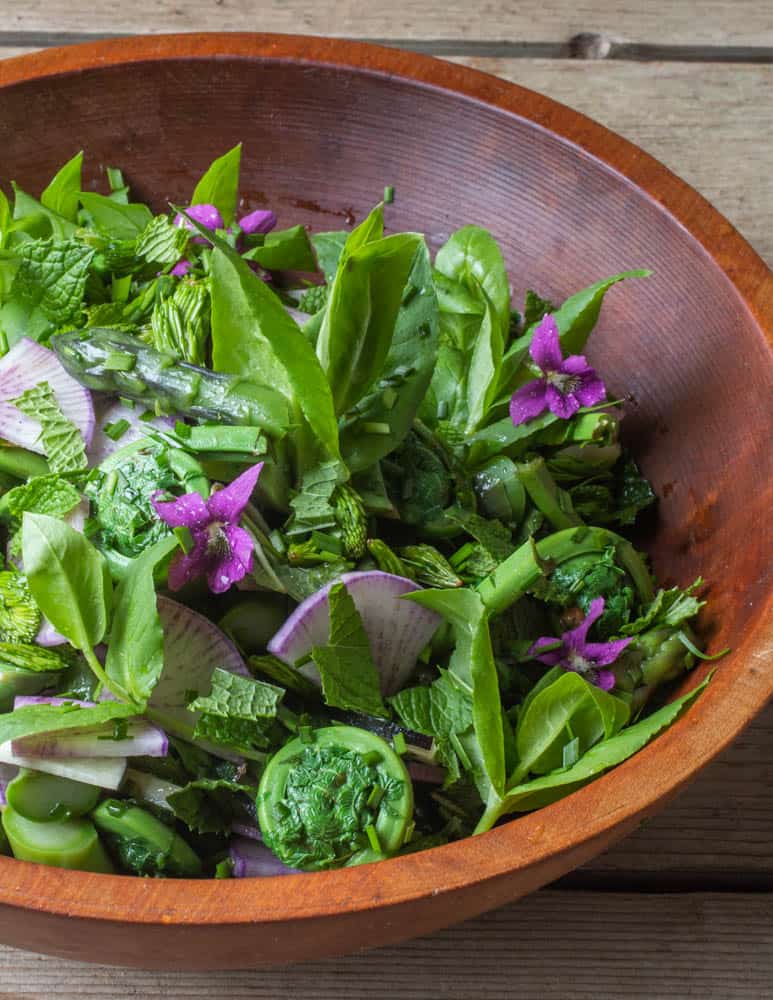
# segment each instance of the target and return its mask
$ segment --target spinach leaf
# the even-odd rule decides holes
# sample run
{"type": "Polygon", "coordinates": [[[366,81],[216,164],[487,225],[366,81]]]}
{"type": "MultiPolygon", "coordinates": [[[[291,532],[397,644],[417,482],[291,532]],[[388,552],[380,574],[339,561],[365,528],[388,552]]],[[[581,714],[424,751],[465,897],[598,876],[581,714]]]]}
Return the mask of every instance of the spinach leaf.
{"type": "Polygon", "coordinates": [[[33,596],[41,611],[58,631],[66,637],[71,644],[85,652],[102,641],[107,631],[112,585],[107,565],[103,557],[83,535],[62,521],[44,514],[24,513],[22,525],[22,548],[25,572],[33,596]]]}
{"type": "Polygon", "coordinates": [[[437,612],[453,625],[456,645],[449,664],[449,671],[453,678],[471,697],[475,741],[466,744],[469,753],[471,746],[480,765],[474,775],[483,801],[492,801],[503,794],[505,782],[504,745],[502,709],[497,672],[492,650],[487,617],[487,609],[476,592],[468,589],[424,590],[406,594],[405,598],[437,612]]]}
{"type": "Polygon", "coordinates": [[[33,240],[22,244],[17,251],[20,263],[13,280],[8,300],[0,311],[0,322],[11,346],[24,336],[40,341],[56,328],[76,319],[82,307],[87,277],[94,250],[75,240],[56,241],[50,240],[33,240]]]}
{"type": "Polygon", "coordinates": [[[518,765],[507,784],[518,785],[530,773],[544,774],[561,766],[563,748],[575,739],[579,738],[581,754],[601,739],[613,736],[628,721],[629,711],[625,703],[591,684],[576,673],[566,672],[536,694],[520,714],[516,734],[518,765]]]}
{"type": "Polygon", "coordinates": [[[324,699],[328,705],[344,709],[351,709],[372,715],[385,716],[387,712],[381,697],[379,674],[374,662],[362,621],[351,596],[343,583],[336,583],[329,591],[330,633],[327,645],[314,647],[310,653],[320,675],[324,699]]]}
{"type": "Polygon", "coordinates": [[[508,279],[501,251],[491,233],[481,227],[468,225],[456,231],[438,252],[435,261],[435,270],[459,283],[474,296],[488,301],[493,311],[493,322],[503,343],[509,329],[510,317],[510,292],[508,279]],[[480,295],[481,288],[484,294],[480,295]]]}
{"type": "Polygon", "coordinates": [[[145,204],[139,203],[122,204],[109,197],[91,192],[80,192],[80,201],[94,227],[117,240],[133,240],[140,236],[153,219],[151,211],[145,204]]]}
{"type": "Polygon", "coordinates": [[[62,412],[55,395],[47,382],[42,382],[32,388],[28,389],[12,402],[18,410],[40,423],[41,429],[40,441],[52,472],[58,474],[85,471],[88,465],[85,449],[85,442],[79,430],[62,412]]]}
{"type": "Polygon", "coordinates": [[[233,223],[238,199],[241,155],[241,142],[224,155],[214,160],[197,184],[190,201],[190,205],[205,204],[213,204],[219,211],[226,227],[233,223]]]}
{"type": "Polygon", "coordinates": [[[60,169],[43,192],[40,199],[42,205],[72,223],[76,223],[78,210],[83,158],[84,153],[80,151],[60,169]]]}
{"type": "Polygon", "coordinates": [[[389,352],[372,388],[357,405],[354,419],[344,422],[341,432],[341,447],[347,465],[354,472],[366,469],[396,449],[409,432],[427,391],[437,359],[438,333],[439,328],[437,298],[434,293],[429,255],[426,245],[422,241],[416,252],[397,316],[389,352]]]}
{"type": "Polygon", "coordinates": [[[137,704],[147,702],[160,676],[164,665],[163,648],[163,631],[157,609],[154,573],[156,566],[178,546],[175,535],[169,535],[148,548],[130,563],[126,575],[117,588],[113,599],[113,623],[109,640],[105,671],[109,679],[116,682],[137,704]]]}
{"type": "Polygon", "coordinates": [[[308,234],[304,226],[298,225],[285,230],[277,231],[266,234],[261,245],[255,246],[242,255],[245,259],[254,261],[267,270],[292,270],[306,272],[317,271],[317,263],[308,234]]]}
{"type": "Polygon", "coordinates": [[[699,696],[709,682],[709,677],[692,691],[631,726],[591,748],[571,767],[558,770],[510,789],[499,805],[486,811],[475,831],[481,833],[491,828],[500,817],[513,812],[524,812],[543,807],[558,800],[603,772],[623,762],[637,752],[678,718],[686,707],[699,696]]]}
{"type": "Polygon", "coordinates": [[[60,732],[71,729],[90,729],[114,720],[125,719],[137,715],[137,706],[115,701],[108,701],[92,707],[82,707],[74,704],[56,705],[28,705],[0,715],[0,744],[13,740],[48,732],[60,732]]]}
{"type": "Polygon", "coordinates": [[[13,183],[12,185],[14,193],[13,229],[23,232],[34,238],[47,238],[52,237],[58,241],[69,239],[75,233],[77,226],[69,220],[50,208],[44,205],[13,183]]]}
{"type": "Polygon", "coordinates": [[[339,458],[338,430],[330,388],[312,347],[277,297],[252,271],[234,250],[216,238],[211,261],[212,338],[213,366],[215,370],[239,374],[246,371],[259,375],[265,384],[274,386],[299,406],[310,428],[329,456],[339,458]]]}
{"type": "Polygon", "coordinates": [[[429,387],[419,412],[419,417],[433,429],[441,421],[463,430],[468,420],[467,399],[467,381],[470,355],[481,325],[480,315],[468,315],[439,311],[437,360],[429,387]]]}
{"type": "Polygon", "coordinates": [[[347,240],[331,290],[317,342],[317,354],[331,388],[337,415],[344,413],[357,403],[381,372],[391,347],[397,315],[414,257],[422,239],[418,234],[400,234],[364,242],[374,225],[368,218],[347,240]]]}
{"type": "Polygon", "coordinates": [[[471,434],[485,422],[490,408],[495,401],[498,394],[498,382],[504,349],[504,336],[501,325],[495,317],[490,299],[486,298],[485,309],[472,351],[466,376],[466,401],[467,417],[464,429],[466,434],[471,434]]]}
{"type": "Polygon", "coordinates": [[[333,282],[344,246],[350,234],[346,231],[331,231],[312,235],[311,242],[316,254],[319,267],[328,283],[333,282]]]}

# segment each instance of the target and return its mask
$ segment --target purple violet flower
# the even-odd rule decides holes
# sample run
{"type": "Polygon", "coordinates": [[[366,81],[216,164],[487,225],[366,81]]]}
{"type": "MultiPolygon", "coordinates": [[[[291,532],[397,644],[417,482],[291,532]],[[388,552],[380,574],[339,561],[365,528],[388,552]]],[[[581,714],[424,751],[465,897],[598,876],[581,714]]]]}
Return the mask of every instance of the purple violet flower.
{"type": "MultiPolygon", "coordinates": [[[[221,214],[215,205],[206,203],[188,206],[185,211],[189,217],[208,229],[213,231],[224,228],[224,223],[221,214]]],[[[194,227],[185,215],[178,213],[174,220],[174,225],[194,231],[194,227]]],[[[193,243],[206,244],[207,240],[201,236],[198,235],[191,237],[193,243]]]]}
{"type": "MultiPolygon", "coordinates": [[[[242,217],[238,222],[242,234],[267,234],[277,225],[277,218],[274,212],[270,210],[258,209],[242,217]]],[[[224,222],[221,214],[215,205],[206,203],[189,206],[186,210],[187,215],[209,230],[215,231],[224,229],[224,222]]],[[[183,257],[171,270],[170,274],[175,277],[184,277],[192,268],[192,263],[183,257]]],[[[193,231],[194,227],[186,216],[179,212],[174,218],[174,225],[193,231]]],[[[208,242],[203,236],[196,235],[191,237],[191,242],[204,245],[208,242]]]]}
{"type": "Polygon", "coordinates": [[[154,508],[159,517],[172,528],[189,528],[193,544],[188,552],[177,552],[169,568],[168,583],[171,590],[176,591],[195,578],[206,574],[210,590],[214,593],[223,593],[253,570],[253,539],[238,523],[257,483],[263,463],[257,463],[242,473],[229,485],[213,493],[206,502],[198,493],[189,493],[170,501],[162,501],[152,498],[154,508]]]}
{"type": "Polygon", "coordinates": [[[244,216],[238,220],[238,224],[244,234],[266,234],[272,230],[277,224],[277,218],[274,212],[270,210],[258,209],[244,216]]]}
{"type": "Polygon", "coordinates": [[[583,406],[591,406],[603,401],[606,391],[602,381],[583,355],[572,355],[563,360],[558,328],[552,315],[547,314],[536,327],[529,351],[531,357],[543,374],[541,378],[528,382],[515,392],[510,403],[510,415],[514,424],[518,425],[533,419],[548,409],[561,419],[569,419],[583,406]]]}
{"type": "Polygon", "coordinates": [[[183,258],[171,269],[170,274],[175,277],[183,277],[187,275],[193,266],[191,261],[183,258]]]}
{"type": "Polygon", "coordinates": [[[603,612],[605,603],[604,598],[598,597],[591,602],[588,615],[578,627],[563,633],[561,637],[542,637],[536,640],[529,650],[529,655],[549,666],[561,665],[565,670],[579,673],[592,683],[606,691],[611,690],[615,685],[615,676],[613,671],[600,669],[613,663],[633,639],[629,638],[603,643],[587,642],[587,635],[590,628],[603,612]],[[548,647],[554,647],[557,643],[561,644],[559,648],[553,648],[540,655],[539,650],[548,647]]]}

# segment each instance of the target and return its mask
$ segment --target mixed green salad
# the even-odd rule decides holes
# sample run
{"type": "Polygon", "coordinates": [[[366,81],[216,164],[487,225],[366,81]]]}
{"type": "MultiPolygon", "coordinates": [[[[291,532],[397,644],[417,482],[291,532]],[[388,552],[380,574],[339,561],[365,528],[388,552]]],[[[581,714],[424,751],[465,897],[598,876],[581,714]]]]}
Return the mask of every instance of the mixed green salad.
{"type": "Polygon", "coordinates": [[[78,869],[150,876],[245,877],[346,866],[412,852],[491,829],[501,818],[547,806],[630,757],[678,717],[699,689],[669,703],[663,688],[703,657],[689,623],[701,607],[699,579],[687,588],[658,589],[645,558],[623,534],[656,497],[618,437],[623,407],[582,354],[607,292],[620,282],[647,278],[643,270],[614,275],[555,304],[532,290],[515,310],[502,254],[490,232],[465,224],[433,256],[420,233],[384,233],[393,191],[353,230],[310,234],[300,225],[279,229],[274,211],[239,208],[240,146],[213,163],[183,203],[160,215],[133,199],[119,169],[106,169],[106,195],[82,188],[82,153],[63,166],[37,200],[14,184],[12,201],[0,193],[0,516],[6,553],[0,576],[0,850],[19,859],[78,869]]]}

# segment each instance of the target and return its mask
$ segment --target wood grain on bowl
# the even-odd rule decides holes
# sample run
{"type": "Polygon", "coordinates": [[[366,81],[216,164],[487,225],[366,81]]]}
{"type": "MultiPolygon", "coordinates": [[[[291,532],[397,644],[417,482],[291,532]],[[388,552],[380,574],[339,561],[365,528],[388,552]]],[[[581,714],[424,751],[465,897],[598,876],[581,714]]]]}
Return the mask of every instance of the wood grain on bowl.
{"type": "Polygon", "coordinates": [[[771,335],[773,276],[726,220],[655,160],[595,123],[537,94],[471,70],[408,53],[331,40],[249,35],[191,35],[112,41],[0,63],[0,131],[4,175],[35,191],[46,182],[53,166],[83,146],[93,165],[120,161],[133,185],[159,206],[185,197],[202,166],[239,139],[245,141],[244,188],[250,206],[269,203],[287,219],[329,229],[361,216],[389,183],[397,189],[392,225],[426,231],[437,244],[462,222],[480,222],[501,241],[518,294],[528,282],[557,297],[624,267],[652,266],[655,276],[611,293],[592,350],[613,391],[629,392],[630,439],[645,471],[661,491],[669,486],[649,549],[660,577],[686,583],[700,573],[712,582],[716,619],[703,622],[711,650],[732,646],[705,695],[675,727],[628,763],[560,803],[476,838],[383,864],[308,876],[226,882],[152,881],[54,870],[0,858],[0,937],[15,945],[79,958],[155,967],[245,966],[318,957],[398,941],[481,912],[531,891],[593,857],[657,810],[737,734],[773,694],[770,547],[771,458],[766,443],[773,420],[771,335]]]}

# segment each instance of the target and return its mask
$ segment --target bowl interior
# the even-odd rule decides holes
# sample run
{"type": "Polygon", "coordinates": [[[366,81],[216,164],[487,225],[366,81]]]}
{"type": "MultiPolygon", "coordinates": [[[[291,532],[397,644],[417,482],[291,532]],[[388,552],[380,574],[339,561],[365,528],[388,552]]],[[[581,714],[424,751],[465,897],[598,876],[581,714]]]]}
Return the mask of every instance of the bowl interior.
{"type": "MultiPolygon", "coordinates": [[[[163,209],[168,202],[185,202],[205,165],[238,141],[244,142],[242,184],[245,207],[272,206],[284,226],[304,221],[317,230],[345,228],[380,200],[385,185],[394,185],[397,199],[388,210],[389,227],[424,231],[436,247],[461,224],[473,222],[490,228],[503,248],[518,303],[527,287],[557,300],[599,279],[629,268],[648,266],[655,272],[649,279],[623,283],[609,293],[589,352],[614,394],[627,394],[626,434],[661,499],[655,531],[644,540],[661,580],[686,584],[700,574],[711,583],[711,608],[703,623],[713,648],[742,647],[761,623],[770,584],[763,532],[771,497],[771,453],[765,427],[771,424],[771,354],[761,329],[734,285],[707,250],[651,196],[597,158],[536,122],[526,94],[522,116],[469,96],[373,70],[302,59],[232,56],[203,59],[190,52],[173,59],[167,49],[164,59],[103,66],[10,85],[0,91],[0,139],[3,185],[12,179],[37,194],[59,165],[81,148],[87,152],[88,184],[104,189],[104,166],[121,166],[138,196],[163,209]]],[[[719,674],[741,677],[747,661],[738,656],[722,661],[719,674]]]]}

